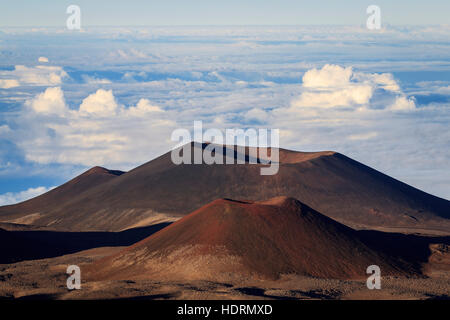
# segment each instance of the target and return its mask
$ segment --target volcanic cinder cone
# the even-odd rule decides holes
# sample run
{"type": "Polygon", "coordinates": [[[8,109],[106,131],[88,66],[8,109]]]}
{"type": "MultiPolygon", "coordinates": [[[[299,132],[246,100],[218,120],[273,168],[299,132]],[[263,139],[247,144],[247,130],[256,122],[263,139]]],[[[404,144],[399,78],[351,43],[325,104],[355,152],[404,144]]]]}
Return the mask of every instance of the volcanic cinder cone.
{"type": "Polygon", "coordinates": [[[224,279],[231,277],[277,278],[283,274],[296,274],[327,278],[350,279],[367,277],[366,268],[370,265],[379,265],[384,275],[403,275],[414,274],[418,272],[405,263],[366,246],[358,237],[357,232],[323,215],[292,198],[279,197],[265,202],[245,202],[221,199],[206,205],[160,231],[117,254],[103,259],[87,267],[88,278],[93,280],[110,279],[157,279],[161,278],[180,279],[224,279]]]}
{"type": "MultiPolygon", "coordinates": [[[[72,182],[55,189],[46,194],[18,205],[0,207],[0,221],[33,224],[71,231],[86,231],[91,230],[118,231],[138,225],[143,226],[160,216],[183,216],[218,198],[245,199],[256,201],[284,195],[298,199],[312,208],[337,221],[356,229],[375,229],[394,231],[450,234],[450,201],[444,200],[416,189],[338,153],[329,151],[319,152],[299,152],[279,149],[280,160],[278,173],[274,175],[261,175],[260,169],[264,164],[213,164],[185,164],[175,165],[171,160],[170,152],[119,176],[108,172],[91,183],[83,183],[84,188],[68,189],[72,182]]],[[[192,149],[205,148],[205,144],[190,144],[192,149]]],[[[87,182],[85,174],[76,179],[87,182]]]]}

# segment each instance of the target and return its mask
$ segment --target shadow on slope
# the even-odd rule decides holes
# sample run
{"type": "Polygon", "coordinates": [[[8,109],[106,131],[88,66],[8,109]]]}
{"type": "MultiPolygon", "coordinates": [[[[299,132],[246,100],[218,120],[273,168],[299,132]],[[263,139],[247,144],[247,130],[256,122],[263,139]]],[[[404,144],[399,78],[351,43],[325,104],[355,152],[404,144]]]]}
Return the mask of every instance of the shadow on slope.
{"type": "Polygon", "coordinates": [[[7,231],[0,228],[0,243],[2,248],[0,252],[0,264],[11,263],[27,260],[41,259],[54,257],[73,253],[93,248],[104,247],[129,246],[147,237],[169,225],[171,223],[167,222],[144,227],[135,228],[119,232],[68,232],[46,231],[7,231]]]}
{"type": "Polygon", "coordinates": [[[382,250],[388,255],[397,257],[405,261],[412,263],[417,267],[427,262],[431,252],[430,245],[435,244],[439,244],[450,245],[450,236],[444,236],[439,237],[433,236],[424,236],[408,234],[395,233],[391,233],[369,230],[364,230],[362,231],[357,231],[363,243],[376,250],[382,250]]]}

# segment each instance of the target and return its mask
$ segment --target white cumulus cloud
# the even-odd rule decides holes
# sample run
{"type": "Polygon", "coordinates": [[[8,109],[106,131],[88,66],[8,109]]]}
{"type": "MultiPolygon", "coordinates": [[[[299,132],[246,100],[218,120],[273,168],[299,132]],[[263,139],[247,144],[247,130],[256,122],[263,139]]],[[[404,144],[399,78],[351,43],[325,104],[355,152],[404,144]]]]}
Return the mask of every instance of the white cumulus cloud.
{"type": "Polygon", "coordinates": [[[367,108],[373,103],[372,99],[376,93],[386,98],[393,100],[389,103],[394,105],[388,109],[394,110],[403,109],[401,110],[411,109],[415,107],[411,99],[406,98],[392,74],[386,73],[376,74],[378,73],[355,72],[352,67],[344,67],[337,65],[326,64],[320,69],[313,68],[307,71],[303,76],[300,96],[293,100],[291,104],[291,110],[308,107],[317,108],[325,108],[344,107],[356,109],[367,108]]]}
{"type": "Polygon", "coordinates": [[[390,110],[399,111],[410,111],[415,109],[416,108],[414,99],[410,98],[408,98],[405,96],[400,96],[395,99],[395,100],[389,107],[390,110]]]}
{"type": "Polygon", "coordinates": [[[44,92],[39,94],[33,99],[26,102],[26,105],[32,108],[33,111],[37,113],[58,114],[64,113],[67,109],[63,93],[60,87],[53,87],[51,88],[47,88],[44,92]]]}
{"type": "Polygon", "coordinates": [[[96,92],[90,95],[82,101],[82,103],[80,106],[80,112],[83,113],[87,113],[87,114],[91,113],[99,115],[114,115],[118,109],[118,105],[113,94],[111,90],[98,89],[96,92]]]}
{"type": "Polygon", "coordinates": [[[163,112],[163,110],[158,106],[154,105],[147,99],[141,98],[138,102],[136,106],[132,107],[131,107],[127,110],[127,114],[134,116],[141,116],[151,112],[163,112]]]}
{"type": "Polygon", "coordinates": [[[334,65],[326,64],[323,68],[319,69],[314,68],[306,72],[303,77],[303,87],[308,88],[318,88],[341,87],[342,85],[349,84],[353,71],[351,67],[342,67],[338,65],[334,65]]]}
{"type": "Polygon", "coordinates": [[[372,96],[373,88],[367,85],[348,85],[348,87],[342,88],[337,88],[314,91],[304,91],[299,98],[292,103],[292,106],[297,107],[316,107],[329,108],[343,106],[350,106],[367,104],[372,96]]]}

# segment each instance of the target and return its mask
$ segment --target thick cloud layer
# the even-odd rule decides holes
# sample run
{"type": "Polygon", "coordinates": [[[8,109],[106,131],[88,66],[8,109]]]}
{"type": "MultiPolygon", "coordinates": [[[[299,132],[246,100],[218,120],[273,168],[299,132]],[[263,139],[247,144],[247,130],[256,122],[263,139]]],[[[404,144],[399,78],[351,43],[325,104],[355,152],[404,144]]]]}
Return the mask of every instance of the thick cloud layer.
{"type": "MultiPolygon", "coordinates": [[[[424,27],[386,28],[376,33],[357,27],[274,27],[154,28],[85,29],[82,34],[48,30],[42,31],[5,29],[0,38],[8,55],[1,55],[4,67],[0,69],[0,179],[6,180],[17,177],[61,175],[61,182],[90,166],[99,165],[120,169],[129,169],[169,150],[173,144],[170,140],[171,131],[180,127],[192,129],[193,120],[202,120],[205,128],[264,127],[281,129],[281,146],[305,151],[330,150],[339,151],[425,190],[450,198],[450,134],[448,128],[450,121],[450,58],[449,27],[424,27]],[[36,35],[48,40],[58,39],[58,47],[33,54],[36,35]]],[[[34,181],[21,189],[45,185],[34,181]]]]}
{"type": "Polygon", "coordinates": [[[11,132],[11,139],[24,150],[26,158],[31,161],[43,164],[56,163],[93,166],[97,163],[115,166],[122,165],[136,161],[145,162],[152,154],[151,147],[165,145],[169,145],[170,133],[175,127],[175,123],[170,119],[170,114],[166,112],[146,99],[140,99],[135,106],[126,107],[117,103],[112,91],[100,89],[84,98],[78,108],[70,109],[66,103],[62,89],[58,87],[51,87],[27,101],[21,115],[17,120],[19,127],[13,135],[11,132]]]}

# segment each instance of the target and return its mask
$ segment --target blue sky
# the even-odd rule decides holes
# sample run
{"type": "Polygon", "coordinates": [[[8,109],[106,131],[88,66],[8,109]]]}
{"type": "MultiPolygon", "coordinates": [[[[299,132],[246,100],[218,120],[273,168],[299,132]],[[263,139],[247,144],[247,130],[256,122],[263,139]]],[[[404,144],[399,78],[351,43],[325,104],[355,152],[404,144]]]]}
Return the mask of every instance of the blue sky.
{"type": "Polygon", "coordinates": [[[374,4],[381,8],[383,22],[396,25],[439,24],[449,24],[450,3],[446,0],[398,0],[394,1],[386,0],[371,1],[351,0],[342,1],[330,0],[315,1],[301,0],[231,0],[227,1],[205,0],[195,0],[191,1],[179,0],[153,1],[139,0],[117,1],[98,0],[94,1],[87,0],[69,1],[44,0],[38,1],[23,0],[7,1],[1,0],[0,5],[0,26],[64,26],[66,18],[65,11],[68,5],[75,4],[81,7],[84,26],[174,25],[298,25],[347,24],[358,25],[365,24],[367,6],[374,4]]]}
{"type": "Polygon", "coordinates": [[[82,31],[70,31],[65,28],[65,7],[70,2],[26,2],[16,1],[0,12],[0,204],[14,203],[39,194],[64,182],[92,166],[99,165],[114,169],[128,170],[167,151],[171,147],[170,134],[176,127],[192,128],[193,120],[202,120],[205,126],[218,128],[247,127],[280,128],[282,147],[306,151],[335,150],[430,193],[450,199],[450,27],[443,25],[421,26],[404,24],[445,23],[448,3],[428,0],[426,7],[414,1],[378,2],[382,12],[382,21],[392,22],[376,31],[365,29],[365,7],[370,3],[346,1],[344,7],[338,7],[336,2],[306,5],[300,1],[263,2],[225,3],[195,1],[188,6],[183,1],[160,4],[134,1],[142,6],[121,6],[100,1],[78,1],[82,11],[82,31]],[[318,24],[307,26],[138,26],[121,26],[151,21],[153,25],[226,24],[296,24],[300,24],[318,24]],[[113,27],[89,27],[93,25],[113,25],[113,27]]]}

